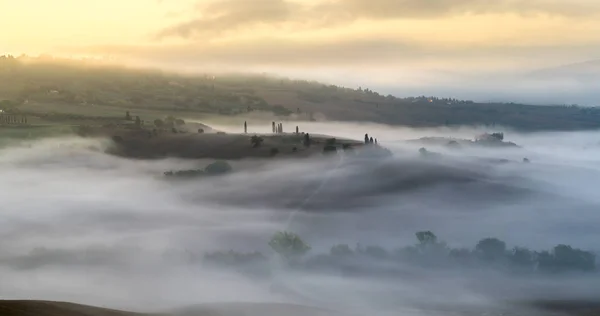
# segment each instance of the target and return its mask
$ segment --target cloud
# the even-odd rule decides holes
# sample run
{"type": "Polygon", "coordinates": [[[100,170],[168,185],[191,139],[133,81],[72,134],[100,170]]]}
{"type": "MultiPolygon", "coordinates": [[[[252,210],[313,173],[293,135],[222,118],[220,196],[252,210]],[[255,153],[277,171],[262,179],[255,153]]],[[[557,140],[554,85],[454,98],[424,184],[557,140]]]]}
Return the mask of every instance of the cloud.
{"type": "Polygon", "coordinates": [[[478,73],[494,70],[510,71],[558,65],[567,60],[585,60],[600,53],[600,42],[589,42],[584,45],[552,45],[532,44],[528,46],[492,43],[479,45],[478,47],[433,45],[407,39],[390,37],[321,39],[296,39],[277,37],[262,37],[248,39],[217,42],[188,42],[180,44],[126,45],[105,45],[81,47],[65,47],[64,51],[97,55],[111,55],[124,60],[142,62],[149,64],[171,66],[184,65],[188,67],[195,66],[201,67],[206,65],[221,66],[225,65],[240,69],[255,67],[306,67],[352,69],[368,66],[373,68],[384,67],[388,70],[387,77],[396,66],[410,66],[410,68],[423,70],[439,68],[457,72],[473,70],[478,73]]]}
{"type": "Polygon", "coordinates": [[[201,13],[201,17],[169,27],[159,32],[158,37],[163,37],[175,35],[184,37],[188,37],[196,33],[202,33],[207,32],[216,33],[227,30],[235,29],[247,25],[251,25],[259,23],[274,23],[283,22],[293,18],[294,12],[300,8],[283,0],[257,0],[253,1],[237,0],[227,0],[210,3],[209,5],[198,8],[201,13]]]}
{"type": "Polygon", "coordinates": [[[433,19],[452,16],[490,14],[547,15],[573,18],[590,17],[600,13],[600,4],[585,0],[567,2],[560,0],[499,0],[495,1],[477,0],[354,0],[323,2],[308,4],[302,4],[285,0],[224,0],[211,2],[207,4],[199,3],[196,8],[198,13],[196,17],[162,29],[157,35],[158,38],[175,37],[186,38],[220,33],[243,28],[264,25],[279,27],[291,25],[298,29],[319,28],[351,24],[361,20],[433,19]]]}
{"type": "Polygon", "coordinates": [[[256,39],[216,43],[194,43],[163,45],[138,45],[96,46],[81,48],[68,48],[69,51],[77,50],[94,54],[112,54],[118,56],[140,60],[204,64],[216,63],[221,64],[250,65],[341,65],[360,62],[369,63],[379,60],[390,60],[394,59],[403,60],[415,58],[425,53],[424,49],[415,44],[408,41],[377,39],[344,39],[323,41],[319,40],[297,40],[265,37],[256,39]]]}

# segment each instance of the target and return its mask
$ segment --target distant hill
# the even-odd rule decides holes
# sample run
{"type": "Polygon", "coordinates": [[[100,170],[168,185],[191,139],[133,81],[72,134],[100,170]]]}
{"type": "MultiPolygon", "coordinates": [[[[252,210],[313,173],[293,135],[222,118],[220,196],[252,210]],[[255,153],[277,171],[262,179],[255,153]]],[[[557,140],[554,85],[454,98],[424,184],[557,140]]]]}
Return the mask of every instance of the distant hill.
{"type": "Polygon", "coordinates": [[[600,59],[598,60],[594,60],[548,68],[538,70],[530,73],[528,77],[532,78],[557,79],[593,80],[600,80],[600,59]]]}
{"type": "Polygon", "coordinates": [[[400,98],[390,95],[382,95],[368,88],[353,89],[310,81],[255,75],[224,74],[182,75],[150,70],[137,70],[84,62],[25,59],[1,56],[0,64],[0,109],[36,116],[43,122],[51,117],[58,118],[66,115],[83,120],[88,116],[97,119],[107,115],[112,119],[120,117],[128,110],[148,121],[169,114],[185,117],[211,115],[235,116],[266,112],[293,120],[322,120],[359,121],[416,127],[475,125],[506,126],[521,130],[575,130],[600,128],[600,109],[571,106],[538,106],[510,103],[476,103],[471,101],[436,97],[414,97],[400,98]]]}

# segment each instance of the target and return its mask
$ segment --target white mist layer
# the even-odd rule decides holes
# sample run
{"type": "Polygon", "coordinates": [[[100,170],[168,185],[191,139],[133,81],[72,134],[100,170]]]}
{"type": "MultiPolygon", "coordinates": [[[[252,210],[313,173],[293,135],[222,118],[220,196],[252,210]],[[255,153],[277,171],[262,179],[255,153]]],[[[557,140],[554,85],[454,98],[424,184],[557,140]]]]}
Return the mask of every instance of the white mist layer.
{"type": "MultiPolygon", "coordinates": [[[[239,274],[209,269],[198,262],[190,263],[189,256],[215,250],[259,251],[271,255],[267,242],[276,230],[291,230],[301,235],[312,247],[313,253],[326,252],[336,243],[378,245],[391,249],[415,244],[414,232],[429,229],[452,246],[471,248],[482,237],[498,237],[512,247],[517,245],[542,250],[562,243],[589,250],[600,251],[600,196],[596,193],[600,183],[600,132],[518,134],[508,130],[506,139],[521,145],[523,149],[466,149],[459,151],[425,146],[448,157],[436,166],[421,161],[416,150],[423,145],[408,145],[402,141],[427,136],[470,138],[485,131],[481,129],[416,130],[378,125],[331,123],[303,123],[300,130],[357,139],[368,133],[396,154],[385,172],[364,171],[355,165],[313,160],[277,162],[259,166],[251,162],[233,162],[235,173],[219,178],[186,182],[165,181],[161,176],[164,171],[206,165],[209,161],[161,160],[151,161],[127,160],[102,153],[107,141],[70,138],[44,140],[0,149],[0,274],[0,297],[59,300],[141,310],[158,310],[211,302],[295,302],[363,312],[385,312],[408,308],[410,302],[491,304],[505,298],[538,298],[547,294],[559,297],[568,284],[569,294],[592,295],[600,290],[599,280],[578,278],[522,281],[498,275],[478,283],[476,271],[473,276],[432,272],[428,278],[410,278],[403,282],[293,273],[282,269],[276,260],[271,260],[275,274],[269,279],[250,279],[239,274]],[[476,162],[479,156],[513,160],[513,164],[489,165],[476,162]],[[422,176],[435,178],[417,189],[403,186],[405,182],[422,176]],[[273,284],[281,284],[290,291],[274,290],[273,284]],[[532,160],[531,164],[520,163],[524,156],[532,160]],[[507,192],[487,191],[502,186],[507,192]],[[478,181],[454,183],[462,178],[478,181]]],[[[251,132],[269,132],[271,126],[252,128],[251,132]]],[[[236,127],[216,126],[217,129],[234,131],[236,127]]],[[[419,314],[419,310],[406,310],[406,315],[419,314]]]]}

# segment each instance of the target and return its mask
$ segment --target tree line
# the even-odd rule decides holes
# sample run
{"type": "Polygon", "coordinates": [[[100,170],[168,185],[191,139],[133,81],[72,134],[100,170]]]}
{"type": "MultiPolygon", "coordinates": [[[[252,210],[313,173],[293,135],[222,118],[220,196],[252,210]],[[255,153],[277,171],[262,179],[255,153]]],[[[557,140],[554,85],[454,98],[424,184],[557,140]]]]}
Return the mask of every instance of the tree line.
{"type": "MultiPolygon", "coordinates": [[[[305,269],[350,270],[366,273],[378,273],[380,268],[387,265],[364,264],[370,262],[384,261],[398,267],[407,264],[428,268],[449,269],[473,268],[480,269],[485,268],[526,275],[533,274],[593,273],[597,271],[596,255],[592,252],[583,250],[564,244],[560,244],[548,250],[536,251],[517,246],[509,249],[504,241],[490,237],[482,239],[472,248],[451,248],[430,231],[422,231],[415,234],[417,241],[414,245],[391,250],[378,246],[363,246],[359,244],[352,248],[347,244],[339,244],[331,247],[329,253],[309,255],[311,248],[299,235],[289,232],[276,232],[267,243],[273,251],[292,267],[305,269]]],[[[206,263],[235,267],[250,265],[268,266],[267,257],[259,252],[242,253],[231,250],[227,252],[214,252],[204,254],[203,258],[206,263]]]]}

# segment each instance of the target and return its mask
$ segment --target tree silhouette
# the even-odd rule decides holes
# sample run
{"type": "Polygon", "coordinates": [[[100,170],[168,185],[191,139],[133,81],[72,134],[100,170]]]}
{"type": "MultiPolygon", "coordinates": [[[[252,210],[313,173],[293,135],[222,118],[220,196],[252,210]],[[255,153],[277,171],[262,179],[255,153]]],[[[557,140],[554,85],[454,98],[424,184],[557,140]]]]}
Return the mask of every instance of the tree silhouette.
{"type": "Polygon", "coordinates": [[[311,140],[309,134],[310,133],[306,133],[305,135],[304,133],[304,145],[305,147],[309,147],[311,142],[311,140]]]}
{"type": "Polygon", "coordinates": [[[299,257],[303,255],[312,248],[307,244],[297,235],[293,233],[287,232],[276,232],[272,237],[269,242],[269,246],[276,252],[287,259],[291,259],[297,257],[299,257]]]}
{"type": "Polygon", "coordinates": [[[481,255],[483,259],[488,260],[498,260],[506,255],[506,243],[496,238],[486,238],[481,240],[477,244],[475,248],[477,252],[481,255]]]}

